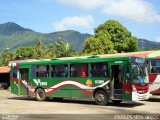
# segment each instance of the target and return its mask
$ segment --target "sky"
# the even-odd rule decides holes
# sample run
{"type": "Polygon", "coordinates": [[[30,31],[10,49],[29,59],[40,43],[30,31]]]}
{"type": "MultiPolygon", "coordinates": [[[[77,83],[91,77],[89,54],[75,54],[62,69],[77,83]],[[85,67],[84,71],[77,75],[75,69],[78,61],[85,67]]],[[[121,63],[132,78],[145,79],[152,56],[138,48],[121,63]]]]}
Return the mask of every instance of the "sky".
{"type": "Polygon", "coordinates": [[[23,27],[31,29],[38,32],[47,33],[66,30],[76,30],[82,33],[94,34],[94,29],[99,25],[110,19],[116,20],[126,27],[132,34],[138,38],[142,38],[154,41],[160,42],[160,0],[1,0],[0,5],[0,24],[8,22],[14,22],[18,24],[23,27]]]}

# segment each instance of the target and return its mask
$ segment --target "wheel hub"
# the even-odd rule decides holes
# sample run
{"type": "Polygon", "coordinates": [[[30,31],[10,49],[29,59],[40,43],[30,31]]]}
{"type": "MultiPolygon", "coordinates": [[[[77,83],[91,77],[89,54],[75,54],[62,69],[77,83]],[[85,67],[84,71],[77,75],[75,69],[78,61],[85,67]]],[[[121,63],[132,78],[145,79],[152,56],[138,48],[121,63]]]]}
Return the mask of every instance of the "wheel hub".
{"type": "Polygon", "coordinates": [[[39,92],[38,94],[39,98],[42,98],[42,92],[39,92]]]}
{"type": "Polygon", "coordinates": [[[100,102],[104,101],[104,96],[101,94],[100,93],[97,97],[97,100],[100,102]]]}

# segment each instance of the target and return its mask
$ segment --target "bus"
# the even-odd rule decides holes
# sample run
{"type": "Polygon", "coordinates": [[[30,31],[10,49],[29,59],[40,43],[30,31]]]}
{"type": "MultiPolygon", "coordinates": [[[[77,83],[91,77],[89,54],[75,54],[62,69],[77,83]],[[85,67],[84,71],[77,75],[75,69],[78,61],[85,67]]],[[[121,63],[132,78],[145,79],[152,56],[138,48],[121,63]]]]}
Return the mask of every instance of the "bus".
{"type": "Polygon", "coordinates": [[[13,63],[11,67],[10,80],[11,92],[17,95],[21,95],[34,96],[37,101],[43,101],[48,98],[52,98],[56,100],[62,100],[63,98],[82,99],[94,100],[96,104],[101,105],[106,105],[110,101],[117,104],[123,101],[127,101],[129,102],[149,99],[150,92],[149,90],[147,69],[145,64],[145,60],[143,58],[135,57],[126,57],[124,56],[118,57],[114,56],[103,57],[99,56],[79,57],[60,58],[54,59],[40,60],[32,62],[13,63]]]}
{"type": "Polygon", "coordinates": [[[150,88],[150,93],[153,94],[160,94],[160,57],[152,57],[154,58],[150,57],[148,58],[146,58],[147,63],[148,67],[149,80],[150,88]]]}

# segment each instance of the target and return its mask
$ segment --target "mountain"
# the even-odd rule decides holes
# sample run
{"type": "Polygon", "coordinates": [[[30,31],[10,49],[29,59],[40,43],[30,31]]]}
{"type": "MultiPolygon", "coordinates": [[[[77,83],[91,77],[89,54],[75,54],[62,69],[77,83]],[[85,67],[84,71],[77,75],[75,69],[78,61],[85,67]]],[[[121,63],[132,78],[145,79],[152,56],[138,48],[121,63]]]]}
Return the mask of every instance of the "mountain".
{"type": "Polygon", "coordinates": [[[24,31],[32,31],[32,30],[24,28],[15,23],[11,22],[7,22],[9,23],[0,24],[0,34],[7,35],[11,35],[15,33],[20,33],[24,31]]]}
{"type": "Polygon", "coordinates": [[[140,48],[144,50],[155,49],[160,49],[160,42],[148,41],[150,40],[142,39],[138,39],[138,44],[139,48],[140,48]]]}
{"type": "Polygon", "coordinates": [[[24,28],[15,23],[11,22],[7,22],[9,23],[0,24],[0,51],[4,50],[6,48],[10,48],[12,50],[18,47],[22,46],[26,46],[31,45],[37,40],[42,40],[44,43],[49,44],[53,43],[58,39],[56,38],[61,38],[65,41],[68,41],[70,43],[76,44],[75,45],[76,50],[81,50],[85,39],[86,38],[92,35],[88,34],[83,34],[77,31],[71,30],[57,32],[49,33],[48,34],[36,32],[32,30],[24,28]]]}
{"type": "MultiPolygon", "coordinates": [[[[45,33],[36,32],[30,29],[24,28],[17,24],[12,22],[7,22],[9,23],[0,24],[0,51],[4,50],[6,48],[10,48],[10,50],[14,50],[16,48],[21,46],[25,46],[32,45],[37,40],[42,40],[45,44],[49,44],[53,43],[58,39],[56,38],[61,38],[65,41],[67,41],[70,43],[76,44],[75,45],[75,47],[77,51],[80,51],[82,49],[84,42],[84,41],[86,38],[92,36],[89,34],[83,34],[77,31],[71,30],[62,31],[45,34],[45,33]]],[[[160,48],[160,43],[151,41],[144,39],[138,39],[138,44],[140,48],[145,50],[150,49],[155,49],[160,48]]]]}

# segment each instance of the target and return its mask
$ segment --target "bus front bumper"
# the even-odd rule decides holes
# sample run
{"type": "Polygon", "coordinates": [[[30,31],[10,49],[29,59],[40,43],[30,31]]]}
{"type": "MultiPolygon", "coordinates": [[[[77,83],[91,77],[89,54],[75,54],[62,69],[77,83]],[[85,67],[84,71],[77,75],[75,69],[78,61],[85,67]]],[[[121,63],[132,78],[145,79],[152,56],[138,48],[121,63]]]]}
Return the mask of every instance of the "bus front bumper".
{"type": "Polygon", "coordinates": [[[139,94],[139,93],[134,91],[133,93],[132,91],[132,101],[137,101],[144,100],[148,100],[150,96],[150,92],[148,91],[147,93],[139,94]]]}

